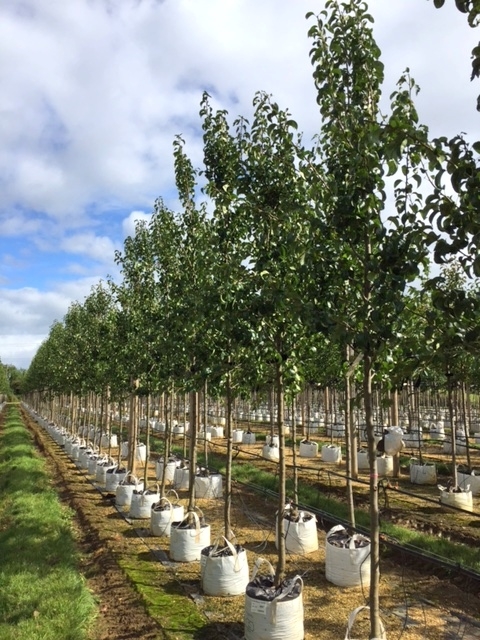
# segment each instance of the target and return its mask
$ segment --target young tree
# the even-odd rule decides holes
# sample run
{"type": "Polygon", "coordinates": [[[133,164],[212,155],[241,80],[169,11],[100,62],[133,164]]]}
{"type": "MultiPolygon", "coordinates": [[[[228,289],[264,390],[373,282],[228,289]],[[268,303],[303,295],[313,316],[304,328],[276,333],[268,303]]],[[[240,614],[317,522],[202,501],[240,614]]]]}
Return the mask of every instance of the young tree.
{"type": "Polygon", "coordinates": [[[345,300],[348,295],[349,322],[334,320],[343,343],[352,345],[356,353],[361,354],[363,368],[363,398],[370,464],[370,507],[371,569],[370,602],[371,638],[380,636],[379,601],[379,543],[378,478],[372,407],[372,378],[375,366],[388,344],[396,341],[394,320],[402,310],[405,285],[418,276],[427,255],[423,221],[420,215],[420,196],[413,191],[412,182],[421,183],[422,155],[409,142],[409,138],[426,139],[426,130],[419,125],[411,94],[415,87],[407,76],[402,78],[398,91],[392,96],[392,111],[388,120],[381,115],[379,105],[383,75],[383,67],[370,24],[373,20],[363,2],[328,0],[310,32],[313,42],[311,56],[323,125],[319,140],[319,158],[327,177],[321,202],[322,214],[327,217],[336,246],[335,254],[330,257],[338,273],[336,280],[337,299],[343,300],[342,309],[347,307],[345,300]],[[395,183],[395,202],[397,213],[388,219],[384,211],[386,195],[385,176],[395,174],[400,168],[403,176],[395,183]]]}
{"type": "MultiPolygon", "coordinates": [[[[455,0],[456,7],[459,11],[467,16],[468,25],[473,28],[477,27],[480,23],[480,4],[479,0],[455,0]]],[[[471,80],[480,77],[480,42],[472,51],[471,76],[471,80]]],[[[433,0],[434,6],[438,9],[443,7],[445,3],[445,0],[433,0]]],[[[480,110],[480,95],[477,101],[477,110],[480,110]]]]}

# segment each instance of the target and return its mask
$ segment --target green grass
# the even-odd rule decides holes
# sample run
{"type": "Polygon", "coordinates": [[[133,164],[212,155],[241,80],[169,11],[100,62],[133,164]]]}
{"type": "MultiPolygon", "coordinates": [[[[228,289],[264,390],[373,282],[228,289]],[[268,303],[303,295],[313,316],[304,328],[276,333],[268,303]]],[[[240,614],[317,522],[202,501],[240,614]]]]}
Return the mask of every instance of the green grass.
{"type": "Polygon", "coordinates": [[[30,435],[22,423],[17,406],[8,406],[7,418],[0,437],[0,639],[8,640],[85,640],[96,613],[95,601],[78,570],[78,557],[72,525],[72,512],[61,505],[54,490],[50,487],[44,461],[36,454],[30,435]]]}

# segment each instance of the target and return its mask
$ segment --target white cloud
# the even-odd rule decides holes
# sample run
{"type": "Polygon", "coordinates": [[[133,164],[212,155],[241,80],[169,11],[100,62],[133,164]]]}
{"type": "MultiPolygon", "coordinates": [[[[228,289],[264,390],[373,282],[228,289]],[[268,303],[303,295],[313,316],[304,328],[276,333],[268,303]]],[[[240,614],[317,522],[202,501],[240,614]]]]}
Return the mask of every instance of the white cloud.
{"type": "Polygon", "coordinates": [[[68,253],[77,254],[88,257],[98,262],[110,264],[113,260],[116,247],[113,241],[108,236],[96,236],[93,232],[73,234],[63,238],[60,244],[60,248],[68,253]]]}
{"type": "Polygon", "coordinates": [[[1,364],[11,364],[18,368],[25,369],[29,367],[31,361],[45,337],[43,334],[35,335],[4,334],[1,337],[0,358],[1,364]]]}
{"type": "MultiPolygon", "coordinates": [[[[288,106],[308,138],[320,128],[308,52],[311,44],[306,35],[311,22],[304,19],[305,13],[323,6],[310,0],[230,0],[125,2],[107,12],[105,3],[76,0],[57,4],[41,0],[22,3],[22,12],[7,3],[0,11],[3,25],[0,56],[11,63],[0,68],[3,101],[0,123],[0,176],[7,176],[0,197],[0,207],[20,201],[27,207],[45,213],[66,229],[84,219],[86,206],[94,201],[103,208],[116,201],[145,206],[172,189],[172,139],[177,132],[189,137],[188,151],[198,163],[201,159],[201,138],[190,134],[199,127],[199,103],[203,89],[214,91],[233,116],[250,113],[253,93],[261,88],[272,93],[283,108],[288,106]]],[[[420,99],[423,113],[436,125],[462,110],[462,128],[478,131],[473,97],[477,88],[468,88],[469,54],[475,35],[455,8],[436,11],[430,3],[407,0],[397,3],[376,0],[370,3],[392,90],[394,81],[407,64],[424,89],[420,99]],[[462,61],[464,78],[453,70],[462,61]],[[439,47],[437,42],[450,42],[453,46],[439,47]],[[473,99],[465,101],[465,91],[473,99]]]]}
{"type": "Polygon", "coordinates": [[[124,219],[122,223],[122,229],[125,237],[130,236],[134,237],[135,233],[135,226],[138,221],[142,221],[148,223],[150,222],[152,216],[153,215],[142,211],[132,211],[127,218],[124,219]]]}
{"type": "Polygon", "coordinates": [[[56,320],[61,321],[67,312],[70,305],[75,301],[83,302],[86,296],[90,294],[91,288],[99,282],[100,277],[94,276],[73,281],[63,282],[50,291],[44,292],[32,287],[22,288],[17,290],[0,288],[0,295],[2,302],[0,309],[0,360],[5,364],[13,364],[18,367],[26,368],[41,342],[48,336],[52,323],[56,320]]]}
{"type": "MultiPolygon", "coordinates": [[[[4,0],[0,4],[2,35],[0,43],[2,102],[0,106],[0,233],[5,255],[14,253],[8,243],[30,243],[19,254],[18,274],[24,273],[27,257],[31,264],[32,284],[36,282],[37,257],[52,266],[46,285],[1,290],[5,302],[0,310],[0,326],[3,336],[12,335],[12,326],[29,336],[46,333],[53,319],[64,314],[70,301],[84,298],[96,275],[114,272],[113,255],[121,235],[133,235],[135,220],[149,220],[155,199],[161,195],[170,206],[178,208],[174,183],[172,143],[176,133],[186,138],[186,150],[196,167],[201,164],[203,150],[198,108],[203,89],[212,93],[215,106],[227,109],[232,117],[251,115],[254,92],[265,89],[284,108],[288,107],[307,141],[319,130],[320,121],[308,53],[310,48],[307,32],[314,20],[305,21],[307,11],[321,11],[325,2],[308,0],[154,0],[94,1],[4,0]],[[90,274],[89,278],[61,284],[64,274],[90,274]],[[102,225],[104,213],[109,221],[102,225]]],[[[479,37],[453,5],[437,11],[430,0],[370,0],[371,12],[376,20],[374,29],[386,66],[385,104],[402,70],[408,65],[422,89],[418,102],[420,117],[436,135],[467,131],[473,138],[480,138],[479,121],[475,106],[480,83],[469,83],[470,52],[479,37]]],[[[10,271],[0,282],[13,282],[10,271]]]]}
{"type": "Polygon", "coordinates": [[[38,233],[45,227],[45,221],[43,221],[37,217],[28,216],[22,212],[9,212],[0,217],[0,235],[3,237],[24,236],[30,236],[38,233]]]}

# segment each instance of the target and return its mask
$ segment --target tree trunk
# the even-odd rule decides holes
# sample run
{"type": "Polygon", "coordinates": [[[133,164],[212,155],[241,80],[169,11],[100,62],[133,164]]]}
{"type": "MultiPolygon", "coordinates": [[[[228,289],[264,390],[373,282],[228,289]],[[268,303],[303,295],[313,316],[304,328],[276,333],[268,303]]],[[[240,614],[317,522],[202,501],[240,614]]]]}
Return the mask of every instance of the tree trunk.
{"type": "Polygon", "coordinates": [[[231,512],[232,490],[232,454],[233,448],[232,425],[232,403],[231,380],[230,372],[228,373],[226,383],[226,428],[227,454],[225,478],[224,518],[224,534],[228,541],[232,541],[234,537],[231,527],[231,512]]]}
{"type": "Polygon", "coordinates": [[[151,397],[148,393],[146,401],[146,409],[145,414],[146,418],[146,457],[144,471],[144,487],[147,488],[148,478],[148,464],[150,452],[150,409],[151,401],[150,403],[151,397]]]}
{"type": "Polygon", "coordinates": [[[190,461],[189,478],[189,491],[188,512],[193,512],[195,508],[195,481],[197,461],[197,436],[198,414],[198,392],[193,390],[190,394],[189,411],[190,437],[190,448],[189,457],[190,461]]]}
{"type": "Polygon", "coordinates": [[[138,430],[138,398],[136,394],[139,384],[139,380],[132,381],[132,390],[130,396],[129,421],[128,444],[128,468],[135,477],[136,474],[136,454],[138,430]]]}
{"type": "Polygon", "coordinates": [[[292,416],[291,420],[292,428],[292,455],[293,473],[294,495],[294,500],[295,504],[298,504],[298,476],[297,459],[296,438],[297,434],[296,425],[296,418],[295,414],[296,410],[296,406],[295,397],[292,397],[292,416]]]}
{"type": "Polygon", "coordinates": [[[277,424],[279,440],[279,490],[278,505],[277,528],[278,550],[278,558],[275,576],[275,586],[279,586],[283,581],[285,577],[286,557],[285,536],[283,520],[283,513],[285,508],[286,496],[286,472],[285,449],[284,407],[284,394],[283,377],[281,365],[277,363],[276,368],[277,413],[277,424]]]}
{"type": "MultiPolygon", "coordinates": [[[[398,392],[395,388],[391,393],[390,418],[390,426],[399,426],[399,415],[398,396],[398,392]]],[[[400,472],[400,454],[398,453],[393,456],[393,476],[398,479],[400,472]]]]}
{"type": "MultiPolygon", "coordinates": [[[[346,378],[345,413],[345,431],[346,453],[347,498],[349,510],[349,517],[350,523],[353,528],[355,527],[355,516],[352,481],[352,470],[353,466],[352,462],[353,454],[353,447],[355,446],[352,442],[352,436],[353,430],[352,425],[351,394],[351,375],[347,374],[346,378]]],[[[347,345],[346,354],[347,362],[349,362],[351,353],[349,348],[347,345]]]]}
{"type": "Polygon", "coordinates": [[[378,477],[376,449],[372,416],[372,359],[368,349],[364,355],[364,399],[365,417],[370,467],[370,530],[371,552],[370,560],[371,572],[371,579],[369,596],[371,632],[370,638],[379,638],[381,634],[379,607],[379,580],[380,576],[379,565],[379,518],[378,495],[378,477]]]}
{"type": "Polygon", "coordinates": [[[451,427],[452,460],[452,465],[453,487],[455,490],[457,487],[458,479],[457,475],[456,454],[456,427],[454,417],[453,401],[452,386],[452,377],[449,371],[447,372],[448,388],[448,394],[447,399],[449,416],[451,427]]]}

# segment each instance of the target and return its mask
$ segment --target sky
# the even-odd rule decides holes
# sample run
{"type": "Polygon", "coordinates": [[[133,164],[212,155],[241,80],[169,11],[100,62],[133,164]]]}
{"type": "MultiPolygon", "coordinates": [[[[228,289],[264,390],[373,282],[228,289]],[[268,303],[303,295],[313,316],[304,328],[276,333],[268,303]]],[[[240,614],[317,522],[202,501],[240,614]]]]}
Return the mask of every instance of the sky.
{"type": "MultiPolygon", "coordinates": [[[[186,151],[196,167],[201,165],[202,151],[199,106],[203,91],[212,94],[214,107],[228,110],[231,117],[251,115],[254,92],[267,91],[282,108],[288,108],[308,143],[319,130],[320,123],[310,63],[307,12],[319,13],[324,7],[323,0],[3,0],[0,4],[0,84],[2,91],[0,109],[0,362],[26,369],[55,319],[61,321],[73,301],[81,302],[102,279],[119,277],[114,257],[138,219],[148,219],[158,196],[172,209],[178,209],[173,177],[173,138],[179,134],[186,140],[186,151]]],[[[416,101],[421,122],[428,126],[432,135],[453,136],[463,131],[471,141],[480,139],[480,115],[475,109],[480,82],[470,82],[470,53],[480,37],[450,0],[442,10],[435,10],[432,0],[369,0],[369,10],[375,21],[373,27],[385,67],[384,106],[406,66],[422,89],[416,101]]]]}

